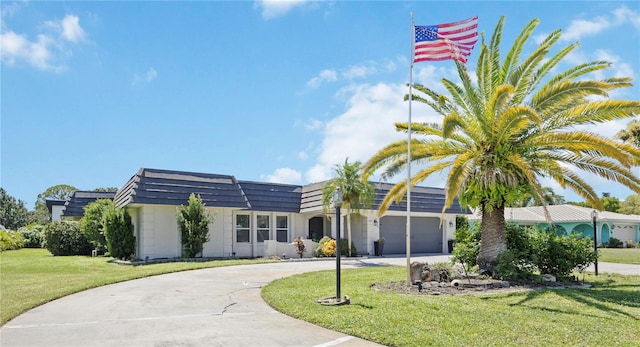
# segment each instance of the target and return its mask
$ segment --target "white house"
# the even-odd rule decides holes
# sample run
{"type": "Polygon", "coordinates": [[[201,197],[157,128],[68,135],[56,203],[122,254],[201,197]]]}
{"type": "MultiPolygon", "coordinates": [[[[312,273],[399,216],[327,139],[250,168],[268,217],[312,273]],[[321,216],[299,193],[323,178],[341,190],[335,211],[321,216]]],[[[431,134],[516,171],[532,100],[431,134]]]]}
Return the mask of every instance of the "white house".
{"type": "MultiPolygon", "coordinates": [[[[187,204],[190,194],[194,193],[200,196],[213,220],[210,225],[210,241],[204,244],[203,257],[255,257],[264,256],[264,240],[276,240],[282,242],[292,242],[295,237],[318,240],[324,236],[335,236],[335,224],[331,220],[331,215],[324,212],[322,202],[322,182],[303,186],[237,180],[234,176],[142,168],[114,196],[115,205],[125,208],[132,217],[137,244],[136,257],[140,259],[169,258],[181,257],[182,250],[177,222],[178,206],[187,204]]],[[[453,237],[456,214],[466,214],[457,203],[446,211],[441,223],[442,209],[445,200],[444,189],[421,187],[412,190],[411,245],[412,253],[447,253],[447,241],[453,237]]],[[[377,218],[377,207],[391,188],[391,184],[377,183],[375,203],[370,210],[362,210],[352,218],[352,240],[359,254],[373,254],[373,241],[381,237],[386,239],[385,254],[405,253],[406,204],[393,204],[384,216],[377,218]]],[[[346,239],[345,224],[343,220],[342,237],[346,239]]],[[[66,206],[75,206],[71,197],[66,206]]]]}

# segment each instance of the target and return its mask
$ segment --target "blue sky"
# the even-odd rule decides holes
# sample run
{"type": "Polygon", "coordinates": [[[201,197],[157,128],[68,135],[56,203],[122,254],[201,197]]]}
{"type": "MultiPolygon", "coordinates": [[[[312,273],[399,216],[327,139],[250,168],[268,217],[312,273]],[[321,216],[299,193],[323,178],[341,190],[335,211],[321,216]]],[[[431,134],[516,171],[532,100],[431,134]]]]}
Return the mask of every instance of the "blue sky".
{"type": "MultiPolygon", "coordinates": [[[[542,21],[534,33],[536,41],[557,28],[565,32],[560,46],[579,40],[582,45],[566,61],[571,64],[606,58],[614,65],[596,77],[627,76],[636,80],[635,87],[612,93],[613,98],[639,100],[638,74],[640,70],[640,2],[537,1],[457,2],[276,1],[234,2],[21,2],[1,1],[1,185],[11,195],[26,202],[31,210],[38,194],[55,184],[68,184],[83,189],[123,185],[140,167],[229,174],[239,179],[304,184],[330,178],[333,166],[348,159],[364,161],[385,145],[406,135],[396,134],[392,123],[407,120],[408,104],[402,100],[409,77],[410,15],[413,11],[416,25],[439,24],[479,15],[479,30],[490,36],[500,16],[506,16],[503,53],[527,22],[536,17],[542,21]]],[[[441,90],[440,78],[457,78],[452,61],[415,64],[413,81],[441,90]]],[[[622,200],[632,193],[627,188],[588,176],[597,192],[608,192],[622,200]]],[[[414,102],[413,121],[436,121],[440,119],[429,109],[414,102]]],[[[621,120],[592,130],[611,137],[628,123],[621,120]]],[[[435,175],[423,184],[442,187],[445,175],[435,175]]],[[[580,200],[573,193],[548,184],[569,200],[580,200]]],[[[478,52],[477,46],[468,62],[473,71],[478,52]]]]}

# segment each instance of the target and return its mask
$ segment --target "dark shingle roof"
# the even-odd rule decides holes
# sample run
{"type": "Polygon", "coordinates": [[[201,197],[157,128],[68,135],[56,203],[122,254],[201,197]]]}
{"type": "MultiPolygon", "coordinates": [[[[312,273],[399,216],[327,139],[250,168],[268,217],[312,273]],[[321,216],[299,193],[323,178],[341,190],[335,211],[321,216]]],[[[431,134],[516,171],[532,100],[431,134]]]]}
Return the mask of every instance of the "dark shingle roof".
{"type": "Polygon", "coordinates": [[[45,202],[50,214],[52,211],[53,206],[64,206],[66,202],[66,200],[48,199],[47,198],[45,202]]]}
{"type": "MultiPolygon", "coordinates": [[[[217,207],[225,207],[263,211],[286,212],[296,213],[322,210],[322,187],[325,181],[304,186],[248,181],[239,181],[233,176],[142,168],[118,191],[114,199],[117,206],[121,207],[130,204],[186,205],[191,193],[199,194],[206,206],[217,207]]],[[[412,211],[441,213],[445,198],[444,189],[415,186],[412,190],[412,211]]],[[[375,183],[376,196],[373,209],[377,209],[384,197],[394,184],[375,183]]],[[[453,205],[445,212],[450,213],[467,213],[459,205],[456,198],[453,205]]],[[[404,201],[399,204],[391,204],[389,211],[406,211],[406,206],[404,201]]]]}
{"type": "Polygon", "coordinates": [[[219,207],[249,208],[250,206],[234,176],[199,173],[162,170],[142,168],[117,192],[115,199],[116,205],[121,207],[131,203],[171,205],[187,205],[190,194],[194,193],[200,196],[206,206],[219,207]]]}
{"type": "MultiPolygon", "coordinates": [[[[416,186],[411,189],[411,211],[416,212],[428,212],[441,213],[445,200],[445,193],[444,189],[428,187],[416,186]]],[[[301,206],[301,211],[303,212],[322,208],[322,187],[325,182],[320,182],[303,187],[301,206]]],[[[376,194],[372,208],[377,210],[389,190],[395,185],[386,183],[374,183],[376,194]]],[[[459,213],[463,214],[468,213],[465,209],[461,208],[457,199],[455,199],[451,207],[446,210],[446,213],[459,213]]],[[[406,211],[406,199],[398,204],[394,203],[389,207],[388,211],[406,211]]]]}
{"type": "Polygon", "coordinates": [[[84,207],[90,203],[95,201],[99,199],[113,199],[116,192],[104,192],[82,191],[73,191],[67,200],[64,205],[62,216],[67,217],[82,217],[84,214],[84,207]]]}
{"type": "Polygon", "coordinates": [[[297,185],[291,185],[271,183],[243,181],[239,181],[240,186],[250,204],[250,208],[254,210],[265,211],[290,212],[300,213],[300,205],[302,193],[302,187],[297,185]]]}

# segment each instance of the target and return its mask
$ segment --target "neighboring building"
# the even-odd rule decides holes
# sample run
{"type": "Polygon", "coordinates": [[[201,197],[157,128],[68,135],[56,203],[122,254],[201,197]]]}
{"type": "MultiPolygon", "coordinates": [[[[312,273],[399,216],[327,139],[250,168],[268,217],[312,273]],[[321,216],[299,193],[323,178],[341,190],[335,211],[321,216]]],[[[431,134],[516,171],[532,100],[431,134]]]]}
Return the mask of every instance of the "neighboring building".
{"type": "MultiPolygon", "coordinates": [[[[637,244],[640,240],[640,215],[627,215],[605,211],[597,211],[596,223],[597,235],[597,241],[607,243],[612,236],[626,243],[630,240],[637,244]]],[[[559,230],[568,234],[577,233],[583,236],[593,238],[593,220],[592,215],[593,209],[571,205],[549,205],[547,208],[551,221],[559,230]]],[[[545,215],[542,205],[533,207],[515,208],[505,208],[505,218],[507,222],[514,222],[520,225],[535,226],[545,229],[549,227],[545,215]]],[[[470,222],[479,222],[481,219],[479,215],[474,215],[469,217],[470,222]]]]}
{"type": "Polygon", "coordinates": [[[50,213],[51,217],[51,221],[60,221],[63,213],[64,207],[66,201],[65,200],[61,200],[47,199],[46,201],[46,205],[50,213]]]}
{"type": "Polygon", "coordinates": [[[69,197],[64,203],[61,218],[65,220],[80,220],[84,214],[84,207],[90,203],[100,199],[113,199],[116,193],[117,192],[105,192],[83,191],[76,190],[72,192],[69,197]]]}
{"type": "MultiPolygon", "coordinates": [[[[210,214],[215,217],[210,226],[210,241],[204,244],[203,257],[256,257],[264,255],[264,240],[291,242],[296,236],[317,240],[324,236],[335,236],[335,223],[329,222],[330,214],[324,212],[321,200],[323,182],[304,186],[236,180],[234,176],[162,170],[142,168],[117,192],[114,198],[116,205],[127,209],[132,217],[137,243],[136,256],[141,259],[168,258],[180,257],[182,248],[176,219],[178,206],[187,204],[190,193],[194,193],[200,196],[210,214]]],[[[447,253],[447,240],[453,237],[456,215],[465,213],[456,202],[444,215],[444,219],[441,224],[442,208],[445,200],[444,189],[416,187],[412,190],[411,253],[447,253]]],[[[405,253],[406,204],[392,205],[382,218],[377,218],[377,207],[393,185],[378,183],[376,187],[376,198],[374,206],[369,210],[361,210],[359,215],[352,219],[352,240],[360,254],[373,254],[373,241],[385,236],[385,253],[405,253]]],[[[346,239],[346,230],[343,222],[342,233],[346,239]]]]}

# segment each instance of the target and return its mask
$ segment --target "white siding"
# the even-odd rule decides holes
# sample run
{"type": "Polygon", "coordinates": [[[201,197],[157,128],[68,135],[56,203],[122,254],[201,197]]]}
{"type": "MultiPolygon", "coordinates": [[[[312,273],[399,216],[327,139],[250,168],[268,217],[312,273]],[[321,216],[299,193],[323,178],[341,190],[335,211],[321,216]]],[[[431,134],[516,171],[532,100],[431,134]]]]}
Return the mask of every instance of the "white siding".
{"type": "Polygon", "coordinates": [[[224,211],[220,208],[213,208],[207,207],[206,209],[212,221],[209,225],[209,241],[204,244],[202,255],[204,257],[224,257],[224,211]]]}
{"type": "Polygon", "coordinates": [[[51,215],[52,221],[60,221],[63,213],[64,206],[62,205],[53,205],[51,215]]]}

